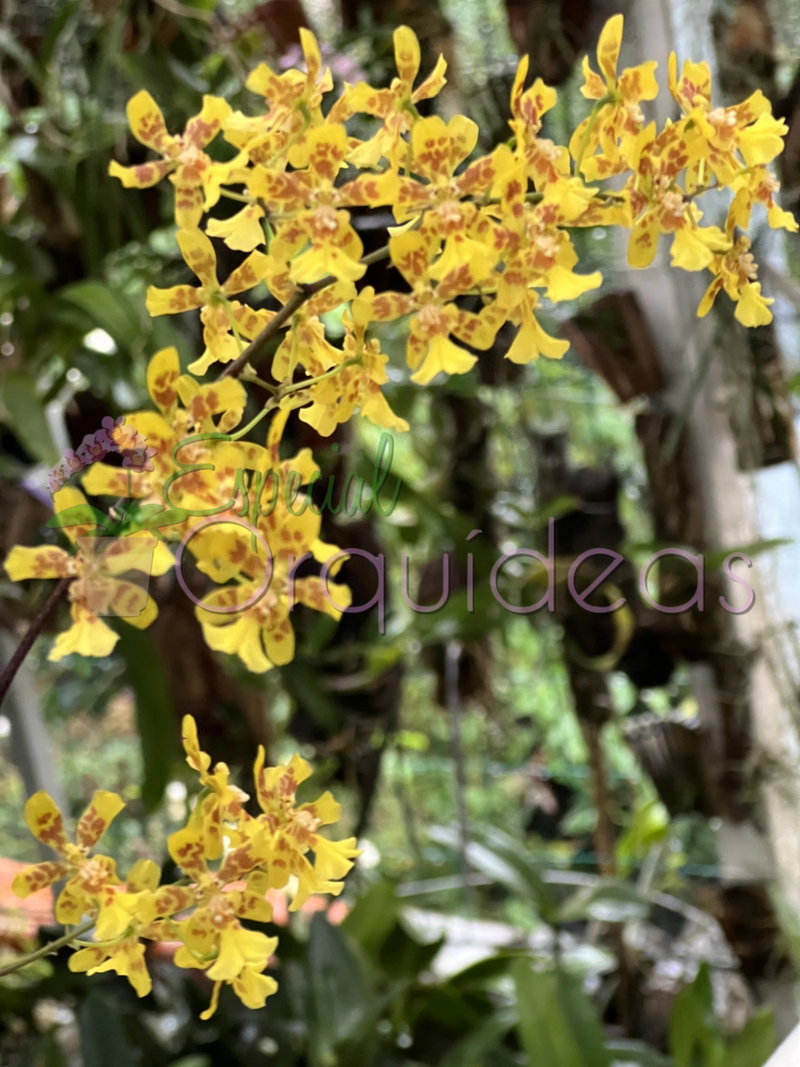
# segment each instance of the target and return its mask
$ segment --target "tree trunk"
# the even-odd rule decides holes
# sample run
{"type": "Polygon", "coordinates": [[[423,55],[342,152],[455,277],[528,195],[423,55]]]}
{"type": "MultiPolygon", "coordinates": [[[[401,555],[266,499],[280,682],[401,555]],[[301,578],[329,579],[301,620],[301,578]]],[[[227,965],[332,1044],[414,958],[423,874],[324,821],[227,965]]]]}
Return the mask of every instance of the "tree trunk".
{"type": "MultiPolygon", "coordinates": [[[[780,534],[782,524],[795,532],[800,518],[800,483],[794,457],[766,466],[742,462],[745,455],[730,408],[743,391],[752,387],[752,360],[742,353],[748,351],[751,338],[737,340],[735,345],[707,320],[697,320],[695,312],[705,285],[702,278],[669,268],[663,243],[652,269],[626,272],[625,284],[635,291],[653,335],[658,339],[668,388],[660,396],[661,404],[682,420],[686,437],[687,473],[701,506],[704,545],[732,549],[780,534]]],[[[791,546],[756,558],[750,571],[740,563],[736,569],[756,590],[755,606],[746,615],[728,615],[726,643],[732,650],[737,643],[755,652],[749,686],[749,713],[753,731],[748,769],[752,780],[758,778],[765,826],[763,882],[774,876],[793,924],[800,919],[800,713],[797,696],[797,662],[788,665],[789,641],[779,630],[788,623],[793,636],[798,599],[789,613],[779,588],[797,573],[798,548],[791,546]]],[[[665,89],[668,54],[674,47],[680,64],[684,58],[712,59],[711,0],[675,0],[668,6],[657,0],[642,0],[628,10],[627,51],[623,51],[622,67],[649,57],[658,61],[662,87],[659,122],[672,115],[672,102],[665,89]]],[[[713,737],[724,740],[731,715],[728,696],[720,687],[720,675],[701,663],[693,672],[702,721],[713,737]]],[[[752,841],[761,828],[761,813],[755,810],[744,820],[741,812],[733,812],[718,841],[723,881],[740,884],[753,878],[743,874],[736,854],[738,837],[752,841]]],[[[742,604],[743,590],[731,585],[725,594],[730,604],[742,604]]],[[[776,302],[776,325],[785,308],[776,302]]],[[[778,1026],[787,1032],[786,1018],[778,1026]]],[[[770,462],[762,451],[760,463],[770,462]]]]}

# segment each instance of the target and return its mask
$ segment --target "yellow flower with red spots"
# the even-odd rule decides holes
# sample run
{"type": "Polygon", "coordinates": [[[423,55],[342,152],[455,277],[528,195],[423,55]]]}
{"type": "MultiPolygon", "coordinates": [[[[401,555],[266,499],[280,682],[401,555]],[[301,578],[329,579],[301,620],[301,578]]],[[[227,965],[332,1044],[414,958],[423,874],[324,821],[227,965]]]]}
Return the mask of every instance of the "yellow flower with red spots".
{"type": "Polygon", "coordinates": [[[319,828],[337,822],[341,816],[341,807],[329,791],[315,801],[296,805],[296,789],[311,776],[311,768],[306,761],[296,756],[286,765],[265,769],[265,751],[260,745],[254,767],[254,777],[257,797],[262,814],[246,826],[255,835],[266,833],[271,837],[270,859],[265,866],[270,887],[283,889],[292,877],[296,880],[290,911],[298,910],[312,893],[321,892],[339,896],[343,888],[342,881],[360,853],[354,837],[333,843],[318,832],[319,828]],[[310,850],[314,855],[313,866],[306,856],[310,850]]]}
{"type": "Polygon", "coordinates": [[[218,200],[220,185],[240,160],[227,164],[214,162],[203,150],[218,134],[231,111],[230,105],[220,97],[204,96],[202,110],[188,122],[182,135],[169,135],[161,110],[148,92],[143,89],[130,100],[127,110],[131,130],[138,141],[161,155],[162,159],[126,168],[113,160],[109,166],[109,174],[118,178],[126,188],[149,188],[168,175],[175,188],[175,217],[179,226],[189,228],[198,226],[203,214],[218,200]]]}
{"type": "Polygon", "coordinates": [[[25,820],[29,830],[40,841],[58,854],[59,860],[40,863],[24,869],[16,877],[12,886],[14,893],[22,899],[63,879],[67,880],[57,899],[55,913],[58,921],[65,924],[78,924],[84,916],[96,916],[99,939],[114,938],[123,932],[130,922],[135,894],[117,894],[116,887],[120,884],[114,860],[104,855],[91,855],[91,851],[105,831],[124,806],[124,801],[116,794],[100,790],[95,792],[89,805],[78,821],[74,843],[68,839],[61,810],[45,791],[36,792],[25,805],[25,820]]]}
{"type": "Polygon", "coordinates": [[[381,128],[370,140],[352,147],[347,159],[353,166],[371,168],[377,166],[384,157],[394,169],[402,166],[405,160],[406,144],[404,137],[413,124],[418,103],[436,96],[445,84],[446,61],[440,56],[433,72],[414,90],[421,63],[421,53],[418,39],[410,27],[400,26],[393,33],[394,51],[398,75],[387,89],[376,90],[364,82],[346,86],[343,94],[333,107],[330,117],[333,121],[343,121],[360,112],[383,120],[381,128]]]}
{"type": "Polygon", "coordinates": [[[139,629],[147,628],[157,618],[157,607],[145,584],[141,585],[123,575],[135,570],[146,576],[165,574],[173,564],[172,555],[158,539],[144,530],[121,537],[98,537],[91,521],[87,522],[88,504],[80,490],[65,486],[54,496],[56,515],[66,522],[68,509],[75,509],[75,522],[65,526],[65,532],[75,547],[72,554],[54,544],[32,547],[14,546],[5,561],[5,570],[12,581],[35,579],[71,578],[68,592],[72,625],[57,638],[49,655],[50,661],[57,661],[72,653],[90,657],[102,657],[110,654],[120,636],[104,621],[103,617],[115,617],[139,629]]]}
{"type": "Polygon", "coordinates": [[[38,792],[25,805],[25,820],[31,832],[60,858],[23,869],[13,882],[13,890],[21,899],[66,878],[56,905],[56,918],[62,923],[79,927],[69,942],[77,949],[69,958],[69,970],[90,975],[112,971],[127,978],[140,998],[149,994],[152,984],[145,957],[147,941],[179,943],[173,959],[177,967],[203,970],[213,983],[210,1007],[200,1015],[205,1020],[216,1012],[221,985],[228,984],[246,1007],[258,1010],[277,989],[277,981],[265,972],[278,947],[278,939],[244,926],[243,922],[265,924],[273,918],[267,890],[285,889],[292,894],[291,910],[299,909],[311,893],[338,895],[359,851],[353,838],[331,842],[318,830],[339,820],[342,809],[327,791],[314,802],[297,803],[296,790],[312,774],[308,763],[296,756],[284,765],[266,768],[264,748],[259,746],[253,771],[261,814],[251,817],[242,806],[247,794],[230,784],[228,768],[219,762],[211,771],[211,757],[201,749],[194,718],[185,716],[182,729],[187,762],[198,775],[202,791],[185,827],[168,837],[168,852],[184,877],[160,886],[161,870],[151,859],[138,859],[122,884],[112,858],[91,851],[125,803],[116,794],[97,790],[77,826],[75,843],[68,838],[61,813],[49,794],[38,792]],[[209,832],[209,799],[213,800],[215,831],[209,832]],[[91,942],[78,940],[89,925],[95,927],[91,942]]]}
{"type": "Polygon", "coordinates": [[[576,129],[570,141],[569,150],[587,181],[607,178],[627,168],[638,135],[646,122],[640,102],[653,100],[659,94],[654,72],[657,64],[651,61],[626,69],[617,77],[617,64],[622,41],[623,15],[616,15],[608,20],[600,36],[597,48],[597,58],[602,76],[592,70],[587,56],[583,61],[584,84],[581,89],[583,96],[597,102],[593,111],[576,129]]]}
{"type": "Polygon", "coordinates": [[[153,986],[145,960],[145,946],[138,936],[144,923],[137,912],[144,899],[157,889],[160,878],[160,869],[152,860],[142,859],[135,863],[126,879],[123,892],[118,890],[114,902],[121,906],[127,924],[122,934],[104,941],[98,936],[99,944],[89,944],[70,955],[68,964],[70,971],[90,975],[112,971],[127,978],[139,997],[147,996],[153,986]]]}
{"type": "Polygon", "coordinates": [[[371,301],[375,291],[369,286],[351,304],[351,315],[343,321],[347,330],[343,345],[341,370],[311,387],[312,404],[300,410],[299,417],[313,427],[322,436],[329,436],[337,426],[348,421],[356,409],[374,424],[401,432],[409,429],[408,422],[394,414],[380,388],[388,381],[386,366],[389,357],[380,351],[380,343],[377,338],[366,339],[366,330],[371,318],[371,301]]]}
{"type": "Polygon", "coordinates": [[[274,315],[268,311],[256,312],[233,301],[229,297],[251,289],[269,277],[275,269],[274,261],[262,252],[254,251],[231,273],[224,283],[218,281],[216,253],[209,238],[199,229],[178,230],[177,239],[183,258],[200,282],[200,286],[178,285],[165,290],[152,286],[147,291],[147,308],[151,316],[180,313],[200,308],[204,329],[205,353],[188,368],[195,374],[202,374],[215,362],[228,362],[236,358],[243,346],[238,336],[253,339],[274,315]]]}
{"type": "MultiPolygon", "coordinates": [[[[156,410],[134,412],[126,417],[128,424],[145,437],[155,449],[152,471],[132,472],[129,483],[126,470],[101,462],[94,463],[83,476],[82,487],[93,496],[130,497],[155,504],[164,502],[164,482],[180,470],[172,455],[179,443],[193,436],[218,432],[221,436],[236,428],[241,420],[247,400],[245,387],[233,378],[201,385],[190,375],[181,375],[179,354],[173,346],[158,351],[150,360],[147,370],[147,388],[156,410]]],[[[207,480],[188,474],[179,478],[169,492],[169,499],[179,506],[183,494],[193,491],[196,495],[201,486],[208,488],[203,506],[211,507],[220,502],[225,487],[213,485],[207,480]]],[[[176,459],[186,465],[212,461],[221,443],[210,439],[188,444],[177,452],[176,459]]],[[[171,540],[185,532],[185,526],[167,526],[160,531],[171,540]]]]}
{"type": "Polygon", "coordinates": [[[686,186],[690,189],[707,183],[712,174],[722,185],[732,185],[745,169],[758,167],[771,162],[783,149],[783,139],[788,132],[786,122],[773,118],[770,103],[761,90],[756,90],[747,100],[735,106],[712,108],[710,70],[706,63],[685,62],[679,79],[677,73],[677,58],[672,52],[669,61],[669,90],[692,123],[692,137],[702,145],[702,157],[695,164],[686,186]]]}

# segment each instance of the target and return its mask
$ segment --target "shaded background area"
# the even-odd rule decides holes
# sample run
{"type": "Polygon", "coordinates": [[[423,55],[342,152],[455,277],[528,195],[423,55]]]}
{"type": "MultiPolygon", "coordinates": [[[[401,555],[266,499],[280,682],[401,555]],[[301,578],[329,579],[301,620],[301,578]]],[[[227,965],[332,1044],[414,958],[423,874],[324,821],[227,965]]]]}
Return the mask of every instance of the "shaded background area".
{"type": "MultiPolygon", "coordinates": [[[[800,385],[798,240],[758,235],[765,288],[777,296],[775,324],[743,334],[724,307],[698,327],[692,279],[672,280],[662,260],[635,276],[613,234],[600,228],[573,234],[585,270],[602,269],[604,289],[544,321],[573,344],[563,362],[517,366],[502,359],[512,338],[504,335],[471,373],[423,390],[407,382],[402,325],[386,324],[381,339],[391,358],[388,400],[413,430],[395,437],[392,472],[404,485],[391,516],[326,514],[323,537],[388,557],[387,634],[371,611],[334,622],[298,612],[296,661],[259,678],[208,648],[174,575],[152,580],[160,618],[148,632],[127,630],[109,659],[46,662],[58,623],[41,640],[0,716],[0,954],[17,952],[53,920],[45,898],[23,913],[8,890],[15,865],[39,858],[20,821],[26,792],[45,787],[76,814],[96,787],[117,789],[130,809],[108,835],[120,861],[165,857],[164,837],[185,820],[189,776],[178,744],[181,715],[194,714],[206,749],[232,766],[245,788],[257,743],[276,761],[298,750],[316,767],[312,787],[333,787],[364,850],[341,905],[316,902],[290,922],[281,909],[280,992],[258,1013],[225,996],[210,1023],[196,1020],[209,995],[204,977],[153,957],[154,993],[142,1002],[115,976],[70,976],[63,956],[0,982],[0,1063],[41,1067],[428,1064],[464,1067],[657,1065],[758,1067],[794,1023],[800,843],[798,560],[792,543],[800,517],[794,426],[800,385]],[[615,579],[630,605],[610,618],[581,612],[560,588],[554,614],[505,611],[488,592],[493,562],[515,546],[543,548],[552,517],[559,557],[603,546],[626,556],[615,579]],[[665,616],[638,594],[638,570],[653,552],[672,545],[706,553],[706,610],[665,616]],[[739,620],[718,608],[724,557],[739,548],[753,557],[759,609],[739,620]],[[441,597],[443,552],[451,555],[451,598],[438,613],[415,614],[401,597],[401,554],[409,555],[410,598],[429,606],[441,597]],[[467,552],[474,554],[476,611],[466,605],[467,552]]],[[[257,61],[288,68],[299,60],[298,28],[313,26],[336,81],[387,83],[393,74],[392,29],[402,21],[416,29],[428,68],[441,50],[449,61],[448,85],[435,104],[444,117],[463,111],[480,123],[480,152],[507,138],[507,100],[519,53],[560,93],[543,132],[562,144],[587,111],[578,68],[610,13],[627,12],[625,63],[657,57],[663,93],[668,49],[713,63],[721,103],[762,88],[791,127],[781,164],[782,206],[796,209],[800,195],[800,5],[794,0],[624,4],[551,0],[181,2],[174,0],[27,2],[3,6],[0,40],[0,547],[40,542],[49,512],[45,473],[62,452],[99,427],[103,417],[148,406],[144,368],[156,348],[176,344],[185,365],[198,354],[195,318],[149,319],[144,290],[185,280],[171,221],[171,187],[128,192],[106,175],[109,159],[141,163],[147,154],[126,132],[125,101],[143,86],[161,103],[169,129],[181,129],[206,91],[254,114],[259,102],[242,84],[257,61]]],[[[357,419],[329,440],[292,421],[286,453],[307,445],[340,487],[351,471],[371,482],[380,434],[357,419]]],[[[46,583],[20,588],[0,577],[0,650],[5,656],[49,592],[46,583]]],[[[678,563],[662,566],[650,584],[663,604],[684,604],[694,593],[695,572],[678,563]]],[[[516,606],[538,600],[541,580],[518,562],[507,565],[500,590],[516,606]]],[[[361,559],[343,569],[357,604],[372,598],[376,575],[361,559]]],[[[361,229],[366,252],[384,243],[380,230],[361,229]]],[[[387,267],[376,265],[364,281],[387,288],[387,267]]],[[[236,255],[218,244],[224,274],[236,255]]]]}

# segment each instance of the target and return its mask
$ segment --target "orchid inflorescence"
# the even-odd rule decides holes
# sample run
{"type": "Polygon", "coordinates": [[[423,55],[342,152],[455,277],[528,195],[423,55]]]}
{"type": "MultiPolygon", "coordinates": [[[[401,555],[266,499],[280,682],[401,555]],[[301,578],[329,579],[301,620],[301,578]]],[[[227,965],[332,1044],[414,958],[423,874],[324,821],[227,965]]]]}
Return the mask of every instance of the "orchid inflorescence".
{"type": "MultiPolygon", "coordinates": [[[[246,88],[266,99],[263,111],[250,117],[211,95],[181,135],[170,134],[156,102],[143,90],[128,103],[133,136],[160,158],[130,168],[113,161],[109,171],[128,188],[148,188],[167,178],[174,185],[178,248],[198,282],[148,290],[146,306],[153,316],[199,311],[205,348],[184,372],[174,347],[154,353],[146,377],[153,408],[110,424],[63,460],[51,477],[56,526],[66,530],[74,549],[15,546],[4,564],[10,579],[69,578],[72,624],[56,641],[49,657],[109,655],[119,637],[102,613],[143,628],[156,619],[156,602],[123,576],[133,568],[164,575],[175,562],[167,544],[180,542],[215,587],[195,609],[210,648],[238,656],[250,671],[263,672],[295,656],[290,611],[295,601],[338,618],[350,605],[349,588],[294,576],[297,562],[311,557],[335,575],[344,554],[320,539],[321,519],[310,493],[321,473],[309,449],[281,458],[283,433],[291,411],[325,437],[357,413],[389,431],[409,429],[381,392],[388,379],[380,324],[403,319],[407,325],[406,360],[415,384],[469,371],[507,323],[518,328],[504,356],[515,363],[563,356],[569,343],[546,332],[538,318],[541,302],[571,301],[601,285],[601,273],[579,274],[571,228],[615,226],[629,229],[628,261],[636,269],[652,264],[661,233],[670,235],[672,266],[711,275],[697,315],[706,315],[722,289],[735,304],[735,318],[746,327],[767,324],[772,318],[746,234],[754,205],[762,204],[770,227],[797,231],[797,222],[774,201],[778,185],[769,169],[788,130],[759,90],[734,107],[713,106],[709,65],[669,59],[668,85],[681,116],[658,129],[642,109],[659,94],[652,61],[617,72],[624,19],[616,15],[605,24],[597,49],[598,72],[585,59],[583,95],[594,104],[565,147],[541,136],[545,114],[556,104],[556,92],[537,78],[527,89],[528,58],[520,60],[511,92],[511,140],[476,158],[478,127],[467,117],[421,116],[418,105],[435,97],[446,83],[444,59],[419,83],[420,45],[409,27],[393,34],[398,75],[387,89],[348,83],[330,108],[322,104],[334,84],[312,33],[300,30],[305,69],[277,74],[264,62],[251,73],[246,88]],[[118,545],[99,554],[85,548],[88,537],[106,528],[81,491],[65,481],[76,472],[90,496],[125,499],[135,507],[112,506],[118,545]],[[387,247],[366,256],[350,212],[392,208],[387,247]],[[405,292],[358,287],[370,264],[388,258],[409,286],[405,292]],[[708,192],[731,192],[724,228],[704,224],[699,202],[708,192]],[[245,257],[221,283],[212,237],[245,257]],[[270,397],[243,427],[248,382],[257,383],[270,397]],[[272,341],[271,383],[258,378],[249,361],[265,357],[272,341]],[[202,218],[224,198],[242,205],[229,218],[202,218]],[[344,339],[334,345],[324,321],[338,310],[344,339]],[[231,147],[224,162],[205,152],[219,134],[231,147]],[[264,445],[245,439],[265,416],[271,415],[264,445]],[[375,131],[362,141],[347,126],[357,115],[375,131]],[[262,541],[270,550],[271,581],[261,593],[266,561],[262,541]],[[257,306],[266,288],[281,310],[257,306]],[[89,593],[103,563],[100,601],[89,593]],[[112,452],[123,453],[122,468],[103,461],[112,452]],[[198,381],[213,367],[221,372],[215,381],[198,381]],[[197,525],[196,516],[215,515],[215,523],[197,525]],[[279,494],[292,472],[292,494],[279,494]],[[150,537],[152,558],[138,551],[150,537]]],[[[170,854],[186,878],[160,887],[156,864],[140,860],[122,885],[111,858],[89,852],[124,803],[113,793],[97,792],[71,844],[52,798],[38,792],[25,807],[28,826],[61,857],[25,870],[14,885],[21,896],[66,878],[55,913],[67,925],[90,915],[97,937],[70,957],[72,970],[126,973],[140,996],[149,990],[144,941],[177,941],[176,965],[204,969],[214,983],[213,1012],[221,983],[230,983],[247,1006],[259,1007],[276,986],[264,972],[277,940],[242,927],[240,919],[270,920],[265,890],[294,884],[293,909],[314,892],[338,893],[356,854],[354,840],[330,843],[317,830],[339,818],[339,806],[328,792],[313,804],[296,804],[295,791],[311,770],[301,758],[268,770],[261,750],[254,770],[261,815],[250,817],[224,763],[212,767],[187,716],[183,744],[203,789],[186,827],[168,839],[170,854]]]]}
{"type": "MultiPolygon", "coordinates": [[[[778,184],[767,167],[782,150],[786,128],[759,89],[737,107],[712,106],[709,65],[669,59],[668,86],[682,114],[658,130],[641,108],[659,94],[652,61],[617,72],[624,18],[616,15],[605,24],[597,49],[598,73],[585,58],[583,95],[595,103],[565,148],[541,135],[544,117],[556,102],[556,92],[538,78],[527,89],[528,58],[520,60],[511,92],[511,140],[475,159],[479,128],[467,117],[422,117],[417,105],[436,96],[446,82],[444,60],[419,84],[420,46],[409,27],[393,34],[398,75],[385,90],[349,83],[325,112],[322,99],[333,87],[313,34],[300,30],[306,69],[276,74],[263,62],[249,76],[246,88],[266,99],[265,111],[250,117],[211,95],[180,135],[170,134],[155,100],[143,89],[127,105],[132,133],[161,158],[127,168],[113,161],[109,171],[127,187],[147,188],[166,178],[174,185],[178,248],[198,283],[148,289],[147,306],[152,316],[199,310],[205,348],[184,374],[174,347],[154,354],[146,378],[155,410],[129,414],[127,429],[147,441],[124,470],[106,463],[87,446],[55,469],[52,484],[59,525],[86,499],[63,478],[83,469],[83,489],[94,496],[131,497],[145,509],[164,513],[152,574],[163,574],[173,563],[165,542],[185,542],[200,571],[217,584],[196,610],[209,646],[239,656],[250,671],[262,672],[293,659],[292,599],[337,618],[352,603],[346,585],[322,593],[315,578],[294,579],[296,560],[310,556],[323,565],[338,549],[320,540],[320,513],[309,503],[319,470],[308,448],[288,460],[279,458],[283,432],[291,410],[325,437],[357,413],[389,431],[409,428],[383,396],[388,358],[381,350],[380,323],[407,319],[406,361],[416,384],[469,371],[506,323],[519,327],[504,356],[515,363],[564,355],[569,342],[546,333],[537,317],[541,301],[570,301],[601,285],[601,273],[575,273],[578,258],[568,232],[574,227],[619,226],[629,228],[628,259],[633,268],[651,265],[661,233],[671,236],[671,265],[712,275],[697,314],[706,315],[721,289],[735,302],[735,317],[747,327],[769,323],[771,300],[762,295],[746,231],[754,205],[764,205],[769,226],[798,230],[793,216],[774,202],[778,184]],[[387,248],[366,258],[351,216],[352,210],[392,209],[387,248]],[[380,291],[356,284],[383,254],[408,283],[408,292],[380,291]],[[701,197],[724,188],[732,194],[724,229],[702,224],[701,197]],[[249,379],[272,393],[255,418],[241,428],[249,379]],[[249,361],[274,334],[272,385],[257,377],[249,361]],[[245,257],[222,283],[212,237],[245,257]],[[262,285],[282,307],[279,311],[247,305],[236,298],[262,285]],[[327,335],[323,315],[339,308],[345,336],[338,347],[327,335]],[[229,218],[201,220],[224,197],[243,205],[229,218]],[[269,590],[259,596],[266,558],[256,533],[267,543],[275,560],[269,590]],[[353,136],[347,125],[357,115],[377,128],[366,141],[353,136]],[[205,150],[220,134],[230,146],[228,161],[214,160],[205,150]],[[264,445],[242,439],[267,415],[272,415],[264,445]],[[298,473],[291,501],[278,493],[288,470],[298,473]],[[198,514],[234,519],[196,530],[198,514]],[[223,370],[216,382],[196,380],[214,366],[223,370]]],[[[73,624],[50,652],[54,660],[68,653],[106,656],[119,638],[88,603],[85,581],[69,586],[73,624]]],[[[51,547],[13,549],[5,564],[11,579],[81,576],[80,552],[68,562],[51,547]]],[[[158,615],[151,596],[137,616],[115,585],[106,599],[119,619],[145,627],[158,615]]]]}
{"type": "Polygon", "coordinates": [[[117,794],[98,790],[77,825],[75,843],[67,837],[62,814],[48,793],[38,792],[26,802],[25,821],[33,834],[59,857],[21,870],[12,887],[20,899],[66,879],[55,906],[56,920],[67,926],[87,925],[94,928],[94,940],[86,942],[76,933],[70,944],[78,949],[69,958],[69,970],[91,974],[110,971],[126,976],[140,997],[149,993],[152,985],[146,962],[146,942],[171,943],[177,967],[203,970],[213,983],[211,1006],[201,1016],[208,1019],[216,1009],[221,986],[228,983],[246,1006],[258,1009],[277,988],[276,981],[264,973],[277,948],[278,939],[244,927],[240,919],[269,924],[273,915],[266,891],[287,889],[293,894],[289,911],[299,910],[312,894],[340,895],[345,877],[359,853],[354,838],[333,842],[319,834],[319,828],[339,821],[340,806],[329,791],[310,803],[297,803],[296,790],[312,774],[309,764],[297,755],[284,765],[266,768],[263,747],[259,747],[254,768],[254,782],[260,813],[254,817],[243,808],[249,796],[230,782],[228,765],[219,762],[211,769],[211,757],[200,749],[194,718],[183,718],[183,740],[188,765],[197,773],[201,789],[186,826],[168,838],[169,855],[184,875],[178,883],[160,884],[161,871],[151,859],[138,860],[123,881],[118,877],[114,859],[91,851],[125,803],[117,794]]]}

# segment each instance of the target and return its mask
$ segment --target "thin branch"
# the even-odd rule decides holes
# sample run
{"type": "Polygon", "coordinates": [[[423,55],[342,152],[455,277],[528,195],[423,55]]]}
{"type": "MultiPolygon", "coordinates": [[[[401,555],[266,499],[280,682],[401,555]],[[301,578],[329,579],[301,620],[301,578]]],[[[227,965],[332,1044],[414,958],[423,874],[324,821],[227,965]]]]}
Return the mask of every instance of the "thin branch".
{"type": "Polygon", "coordinates": [[[66,594],[73,578],[65,577],[60,580],[33,620],[7,664],[0,675],[0,705],[1,705],[18,671],[49,616],[66,594]]]}
{"type": "Polygon", "coordinates": [[[466,800],[467,780],[465,762],[461,734],[461,702],[459,688],[459,681],[462,647],[460,641],[452,640],[447,643],[445,651],[445,685],[446,701],[450,722],[450,737],[451,753],[454,764],[459,836],[459,864],[464,882],[465,895],[470,903],[474,903],[474,890],[469,881],[471,870],[469,859],[469,826],[466,800]]]}
{"type": "MultiPolygon", "coordinates": [[[[238,378],[243,369],[253,360],[262,357],[268,343],[304,304],[319,292],[333,284],[338,280],[331,274],[311,284],[299,287],[261,332],[244,350],[236,360],[227,365],[219,375],[219,379],[230,377],[238,378]]],[[[360,262],[368,266],[389,258],[389,249],[387,245],[363,257],[360,262]]]]}
{"type": "Polygon", "coordinates": [[[60,938],[45,945],[33,952],[20,957],[0,969],[0,978],[13,973],[41,958],[59,951],[63,947],[67,946],[76,939],[93,928],[96,924],[96,919],[91,919],[78,926],[70,932],[65,934],[60,938]]]}
{"type": "Polygon", "coordinates": [[[606,758],[602,735],[602,727],[594,722],[580,721],[588,751],[588,759],[594,804],[597,810],[597,822],[594,834],[594,844],[598,859],[598,866],[601,876],[613,877],[617,876],[614,839],[614,827],[610,812],[611,798],[607,772],[606,758]]]}

